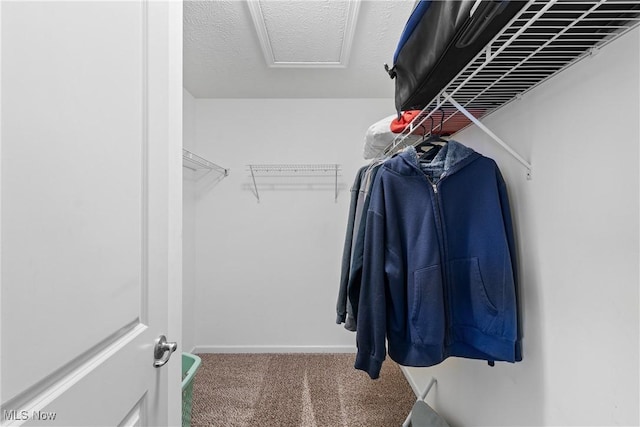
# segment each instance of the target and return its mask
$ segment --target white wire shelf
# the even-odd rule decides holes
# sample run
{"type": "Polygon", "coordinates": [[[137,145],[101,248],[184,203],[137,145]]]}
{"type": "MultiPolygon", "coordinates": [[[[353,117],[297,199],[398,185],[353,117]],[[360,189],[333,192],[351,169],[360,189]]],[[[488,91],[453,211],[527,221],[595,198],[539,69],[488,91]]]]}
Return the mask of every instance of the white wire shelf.
{"type": "Polygon", "coordinates": [[[285,189],[289,190],[294,189],[315,189],[334,190],[335,200],[337,202],[338,192],[341,187],[337,179],[342,176],[342,172],[341,165],[337,164],[248,164],[247,169],[251,182],[250,186],[259,203],[260,197],[259,190],[270,189],[270,190],[285,189]],[[295,179],[294,183],[289,179],[295,179]]]}
{"type": "MultiPolygon", "coordinates": [[[[406,137],[422,126],[430,127],[432,121],[426,122],[434,114],[434,129],[440,133],[453,134],[513,101],[575,63],[597,52],[603,47],[640,24],[640,0],[529,0],[523,8],[505,28],[448,84],[438,94],[394,141],[380,153],[388,155],[407,145],[405,141],[406,137]],[[443,125],[440,130],[440,111],[444,111],[443,125]]],[[[510,149],[505,147],[513,155],[530,170],[532,166],[510,149]]]]}
{"type": "Polygon", "coordinates": [[[247,166],[254,174],[264,176],[288,175],[297,176],[305,175],[320,176],[334,176],[336,172],[340,173],[341,169],[340,164],[252,164],[247,166]]]}
{"type": "Polygon", "coordinates": [[[224,177],[228,176],[229,170],[220,166],[193,153],[183,148],[183,167],[189,169],[195,173],[202,172],[207,173],[211,171],[214,171],[220,174],[224,177]]]}

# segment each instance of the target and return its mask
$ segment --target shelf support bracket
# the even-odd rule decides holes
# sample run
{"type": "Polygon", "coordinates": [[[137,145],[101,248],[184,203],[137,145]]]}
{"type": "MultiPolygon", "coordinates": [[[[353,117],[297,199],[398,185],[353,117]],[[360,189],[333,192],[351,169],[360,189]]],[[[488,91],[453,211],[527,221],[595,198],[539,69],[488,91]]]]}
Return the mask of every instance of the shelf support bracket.
{"type": "Polygon", "coordinates": [[[451,96],[444,92],[442,94],[448,102],[452,104],[458,111],[464,115],[474,124],[489,136],[511,155],[527,169],[527,180],[532,180],[531,176],[532,165],[521,156],[506,143],[474,116],[465,108],[461,105],[451,96]]]}
{"type": "Polygon", "coordinates": [[[258,190],[256,182],[254,173],[253,168],[250,164],[249,167],[251,174],[252,179],[254,187],[254,195],[255,195],[257,199],[257,203],[261,202],[260,201],[258,190]]]}
{"type": "Polygon", "coordinates": [[[188,169],[194,172],[198,172],[200,170],[206,170],[208,174],[208,172],[212,171],[216,171],[223,176],[222,178],[229,176],[229,169],[222,167],[199,156],[183,148],[182,150],[183,158],[183,167],[188,169]],[[188,163],[184,164],[186,160],[188,163]]]}
{"type": "Polygon", "coordinates": [[[338,171],[339,165],[337,164],[335,164],[335,197],[334,202],[337,203],[338,195],[338,171]]]}

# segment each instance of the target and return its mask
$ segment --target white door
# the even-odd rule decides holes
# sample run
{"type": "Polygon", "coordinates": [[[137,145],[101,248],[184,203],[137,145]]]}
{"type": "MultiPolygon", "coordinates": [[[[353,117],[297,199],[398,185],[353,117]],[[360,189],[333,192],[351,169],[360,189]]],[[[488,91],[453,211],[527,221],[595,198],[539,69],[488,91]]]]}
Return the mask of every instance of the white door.
{"type": "Polygon", "coordinates": [[[125,426],[178,424],[179,401],[179,352],[162,368],[153,368],[153,344],[158,335],[167,333],[169,342],[180,338],[169,334],[168,316],[180,309],[176,300],[167,296],[180,287],[181,119],[182,6],[179,2],[131,1],[3,1],[1,5],[1,220],[1,421],[3,425],[38,425],[125,426]]]}

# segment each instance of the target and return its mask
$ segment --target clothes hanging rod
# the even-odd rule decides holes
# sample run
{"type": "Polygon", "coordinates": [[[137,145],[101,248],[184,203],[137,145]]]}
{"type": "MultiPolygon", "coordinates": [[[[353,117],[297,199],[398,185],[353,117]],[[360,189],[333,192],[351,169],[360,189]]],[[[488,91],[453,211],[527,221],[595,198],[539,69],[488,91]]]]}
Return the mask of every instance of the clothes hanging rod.
{"type": "MultiPolygon", "coordinates": [[[[465,108],[461,105],[450,95],[443,92],[442,95],[442,99],[439,99],[436,107],[427,114],[420,118],[417,123],[411,123],[410,126],[412,129],[408,134],[412,133],[416,129],[423,125],[426,121],[428,119],[448,102],[452,105],[469,120],[489,136],[501,146],[527,169],[527,179],[531,179],[531,175],[532,165],[521,156],[486,126],[465,108]]],[[[398,139],[398,144],[395,144],[388,148],[392,151],[400,144],[404,142],[406,138],[398,139]]]]}
{"type": "Polygon", "coordinates": [[[252,164],[247,166],[257,173],[272,173],[274,174],[286,172],[302,173],[309,172],[314,172],[333,173],[336,169],[340,170],[340,165],[336,164],[252,164]]]}

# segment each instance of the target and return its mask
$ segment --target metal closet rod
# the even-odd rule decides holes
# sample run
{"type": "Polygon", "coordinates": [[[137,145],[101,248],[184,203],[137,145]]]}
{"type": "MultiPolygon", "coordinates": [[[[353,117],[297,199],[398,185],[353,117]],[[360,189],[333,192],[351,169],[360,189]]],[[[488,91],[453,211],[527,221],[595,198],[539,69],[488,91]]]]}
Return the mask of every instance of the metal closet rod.
{"type": "Polygon", "coordinates": [[[417,122],[410,123],[408,132],[402,134],[383,152],[389,154],[404,142],[404,141],[413,131],[421,126],[437,111],[444,106],[447,102],[454,106],[458,111],[464,115],[474,124],[494,140],[501,146],[527,169],[527,179],[531,179],[531,175],[532,165],[487,127],[464,107],[457,102],[453,97],[445,92],[442,92],[442,95],[438,97],[436,104],[427,115],[422,116],[417,122]]]}
{"type": "Polygon", "coordinates": [[[247,166],[255,172],[275,173],[284,172],[330,172],[332,173],[336,170],[340,170],[340,164],[251,164],[247,166]]]}

